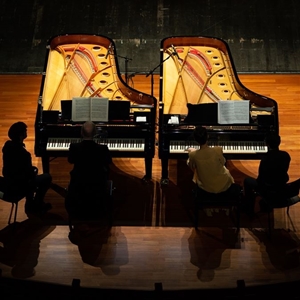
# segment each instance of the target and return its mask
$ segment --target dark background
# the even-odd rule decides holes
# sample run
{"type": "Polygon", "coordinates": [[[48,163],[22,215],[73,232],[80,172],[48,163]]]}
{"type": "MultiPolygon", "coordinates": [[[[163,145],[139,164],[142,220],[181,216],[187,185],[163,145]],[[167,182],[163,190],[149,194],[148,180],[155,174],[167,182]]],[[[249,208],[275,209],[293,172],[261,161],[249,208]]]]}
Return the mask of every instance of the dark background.
{"type": "MultiPolygon", "coordinates": [[[[114,40],[117,54],[132,59],[128,65],[128,72],[148,72],[160,63],[160,43],[162,39],[172,36],[208,36],[220,38],[226,41],[229,45],[236,69],[240,73],[256,73],[260,72],[271,73],[298,73],[300,69],[299,25],[300,1],[295,0],[157,0],[109,0],[0,0],[0,73],[41,73],[44,69],[47,41],[55,35],[79,33],[104,35],[114,40]]],[[[125,61],[122,57],[118,59],[121,72],[125,71],[125,61]]]]}

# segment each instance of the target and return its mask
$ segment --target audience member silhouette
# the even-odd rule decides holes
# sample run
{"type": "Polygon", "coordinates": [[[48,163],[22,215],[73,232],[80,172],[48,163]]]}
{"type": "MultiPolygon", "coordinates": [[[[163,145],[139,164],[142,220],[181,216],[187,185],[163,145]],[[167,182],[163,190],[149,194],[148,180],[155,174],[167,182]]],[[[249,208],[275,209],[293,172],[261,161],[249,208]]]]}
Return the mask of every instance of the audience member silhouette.
{"type": "Polygon", "coordinates": [[[38,169],[32,165],[32,158],[30,152],[27,151],[25,147],[24,141],[27,137],[27,125],[23,122],[17,122],[12,124],[8,131],[8,136],[11,140],[6,141],[2,149],[3,157],[3,166],[2,173],[4,177],[5,187],[4,197],[7,195],[13,196],[17,194],[20,195],[24,194],[26,196],[25,209],[25,213],[43,213],[52,208],[51,203],[44,203],[44,198],[47,191],[50,187],[52,180],[51,174],[46,173],[42,174],[38,174],[38,169]]]}
{"type": "Polygon", "coordinates": [[[271,192],[276,196],[271,198],[277,206],[280,202],[299,194],[300,179],[288,184],[289,178],[288,171],[291,159],[288,152],[280,150],[279,147],[281,142],[281,138],[276,132],[271,132],[266,136],[265,141],[268,147],[268,151],[265,157],[262,158],[259,165],[258,174],[257,178],[247,177],[244,180],[244,190],[246,202],[246,210],[250,215],[254,215],[256,193],[259,193],[262,197],[266,196],[271,192]]]}

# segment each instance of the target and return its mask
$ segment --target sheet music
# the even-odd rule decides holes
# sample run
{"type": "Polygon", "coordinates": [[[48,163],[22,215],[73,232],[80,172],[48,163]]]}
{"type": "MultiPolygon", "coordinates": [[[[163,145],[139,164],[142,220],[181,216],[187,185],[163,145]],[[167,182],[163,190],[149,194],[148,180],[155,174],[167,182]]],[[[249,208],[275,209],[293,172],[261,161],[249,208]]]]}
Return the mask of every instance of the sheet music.
{"type": "Polygon", "coordinates": [[[89,120],[90,121],[107,122],[108,120],[108,98],[100,98],[96,97],[92,98],[78,97],[74,97],[72,100],[72,121],[79,122],[83,121],[84,122],[89,120]]]}
{"type": "Polygon", "coordinates": [[[71,117],[72,121],[86,121],[90,119],[90,103],[89,98],[79,97],[77,97],[72,99],[72,115],[71,117]]]}
{"type": "Polygon", "coordinates": [[[218,103],[218,123],[221,124],[249,124],[249,107],[250,101],[248,100],[220,100],[218,103]]]}
{"type": "Polygon", "coordinates": [[[91,100],[91,121],[95,121],[108,122],[108,111],[109,99],[107,98],[100,98],[96,97],[94,98],[90,98],[91,100]]]}

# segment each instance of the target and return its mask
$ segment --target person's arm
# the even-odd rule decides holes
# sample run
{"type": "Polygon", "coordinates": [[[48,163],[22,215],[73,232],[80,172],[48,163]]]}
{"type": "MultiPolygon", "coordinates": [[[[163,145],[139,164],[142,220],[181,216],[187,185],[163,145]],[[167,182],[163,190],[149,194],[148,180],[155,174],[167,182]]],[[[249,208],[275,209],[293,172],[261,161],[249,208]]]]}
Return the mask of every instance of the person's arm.
{"type": "Polygon", "coordinates": [[[288,173],[289,168],[291,159],[290,155],[286,152],[286,157],[287,155],[286,162],[286,173],[288,173]]]}
{"type": "Polygon", "coordinates": [[[281,171],[282,177],[281,181],[287,183],[289,180],[289,176],[288,172],[290,164],[291,158],[288,152],[283,152],[285,157],[281,161],[281,169],[280,173],[281,171]]]}
{"type": "Polygon", "coordinates": [[[196,148],[190,147],[184,150],[187,152],[188,152],[189,157],[187,161],[187,165],[193,170],[195,170],[195,167],[192,167],[190,161],[190,153],[191,153],[197,150],[196,148]]]}
{"type": "Polygon", "coordinates": [[[261,159],[260,164],[259,162],[258,172],[257,181],[260,185],[264,185],[266,181],[266,179],[267,179],[265,174],[267,173],[267,165],[264,159],[261,159]]]}
{"type": "Polygon", "coordinates": [[[68,161],[70,164],[74,164],[75,160],[75,145],[71,143],[69,147],[68,157],[68,161]]]}
{"type": "Polygon", "coordinates": [[[222,147],[215,147],[214,150],[215,148],[217,152],[218,150],[219,161],[221,164],[221,165],[225,166],[226,162],[226,160],[223,154],[223,150],[222,147]]]}
{"type": "Polygon", "coordinates": [[[190,147],[184,150],[189,153],[197,150],[196,148],[190,147]]]}
{"type": "Polygon", "coordinates": [[[187,164],[193,172],[194,170],[195,172],[196,167],[193,161],[193,157],[192,152],[196,151],[192,149],[194,148],[188,148],[192,150],[190,150],[188,155],[189,155],[187,162],[187,164]]]}
{"type": "Polygon", "coordinates": [[[112,158],[109,150],[107,146],[108,145],[105,145],[106,149],[106,159],[107,165],[113,164],[112,163],[112,158]]]}

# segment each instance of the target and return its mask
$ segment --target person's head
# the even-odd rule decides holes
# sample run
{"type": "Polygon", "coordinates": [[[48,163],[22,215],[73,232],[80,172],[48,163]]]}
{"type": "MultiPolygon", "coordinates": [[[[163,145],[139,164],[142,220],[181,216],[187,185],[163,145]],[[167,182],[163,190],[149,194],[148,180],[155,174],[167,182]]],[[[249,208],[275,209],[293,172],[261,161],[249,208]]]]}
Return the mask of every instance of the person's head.
{"type": "Polygon", "coordinates": [[[83,139],[93,139],[93,138],[96,134],[96,127],[94,123],[90,121],[86,121],[82,126],[81,130],[81,134],[83,139]]]}
{"type": "Polygon", "coordinates": [[[201,145],[202,145],[206,144],[208,136],[206,128],[201,126],[197,126],[194,130],[194,137],[195,141],[199,143],[201,145]]]}
{"type": "Polygon", "coordinates": [[[267,145],[270,149],[278,149],[281,142],[281,138],[280,137],[277,133],[273,132],[271,132],[267,134],[265,138],[265,141],[267,145]]]}
{"type": "Polygon", "coordinates": [[[19,142],[23,142],[23,141],[27,136],[27,125],[23,122],[15,122],[17,123],[12,124],[8,131],[8,137],[13,141],[19,142]]]}

